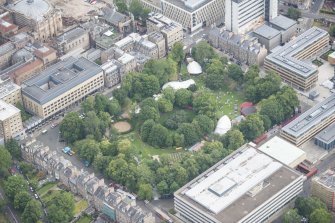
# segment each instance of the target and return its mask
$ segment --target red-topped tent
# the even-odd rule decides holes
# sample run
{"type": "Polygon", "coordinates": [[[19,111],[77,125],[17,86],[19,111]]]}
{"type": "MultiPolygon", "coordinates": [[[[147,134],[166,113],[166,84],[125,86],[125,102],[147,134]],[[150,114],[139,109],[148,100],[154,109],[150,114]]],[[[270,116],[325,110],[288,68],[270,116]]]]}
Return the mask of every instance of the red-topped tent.
{"type": "Polygon", "coordinates": [[[240,105],[240,110],[242,110],[244,108],[253,106],[253,103],[249,102],[245,102],[240,105]]]}

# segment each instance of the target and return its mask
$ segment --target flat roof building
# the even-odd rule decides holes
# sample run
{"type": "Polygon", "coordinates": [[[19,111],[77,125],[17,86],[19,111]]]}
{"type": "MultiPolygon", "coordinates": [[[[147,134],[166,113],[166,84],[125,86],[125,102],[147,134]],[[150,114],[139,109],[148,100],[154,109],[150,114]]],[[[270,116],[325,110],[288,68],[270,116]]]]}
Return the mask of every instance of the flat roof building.
{"type": "Polygon", "coordinates": [[[295,145],[300,146],[304,143],[309,140],[320,132],[327,127],[335,122],[335,94],[332,95],[316,105],[302,114],[297,118],[285,126],[281,130],[281,136],[295,145]]]}
{"type": "Polygon", "coordinates": [[[258,223],[266,220],[271,221],[277,211],[291,201],[302,191],[303,181],[304,177],[294,170],[271,158],[248,144],[243,146],[233,153],[213,166],[193,180],[175,192],[174,202],[176,211],[180,214],[180,216],[188,221],[196,223],[227,223],[250,222],[258,223]]]}
{"type": "Polygon", "coordinates": [[[326,128],[318,134],[316,136],[314,140],[314,143],[319,146],[327,150],[330,150],[334,148],[335,146],[335,123],[334,123],[330,125],[330,126],[326,128]]]}
{"type": "Polygon", "coordinates": [[[258,149],[259,150],[271,157],[292,168],[294,168],[297,166],[306,159],[306,154],[305,152],[294,145],[290,143],[285,140],[275,136],[260,146],[258,149]]]}
{"type": "Polygon", "coordinates": [[[260,43],[265,46],[268,51],[280,45],[281,41],[281,32],[267,25],[262,25],[253,32],[253,35],[258,38],[259,43],[260,43]]]}
{"type": "Polygon", "coordinates": [[[7,103],[14,105],[22,101],[21,96],[21,87],[15,84],[10,80],[9,79],[5,81],[1,81],[0,79],[0,100],[2,100],[7,103]]]}
{"type": "Polygon", "coordinates": [[[160,13],[168,18],[173,20],[182,25],[186,31],[191,33],[205,26],[209,26],[220,20],[224,17],[224,1],[218,0],[154,0],[156,1],[148,0],[141,0],[144,6],[151,9],[151,11],[160,13]]]}
{"type": "Polygon", "coordinates": [[[46,118],[64,109],[80,100],[82,100],[88,95],[102,88],[104,84],[104,81],[102,69],[94,63],[82,57],[78,59],[71,57],[63,61],[59,62],[43,71],[34,77],[24,82],[22,86],[23,103],[26,110],[42,118],[46,118]]]}
{"type": "Polygon", "coordinates": [[[318,72],[317,67],[305,61],[314,57],[328,47],[329,41],[329,35],[327,31],[321,29],[316,27],[311,28],[296,38],[266,57],[264,66],[266,70],[272,70],[278,73],[281,77],[283,81],[296,88],[300,90],[305,91],[310,89],[315,86],[315,84],[318,78],[318,72]]]}
{"type": "Polygon", "coordinates": [[[21,117],[20,110],[16,108],[16,107],[1,100],[0,101],[0,136],[4,138],[5,141],[18,135],[23,130],[22,121],[21,117]]]}
{"type": "Polygon", "coordinates": [[[326,171],[320,176],[315,177],[312,179],[311,188],[311,194],[316,197],[318,198],[325,203],[330,210],[335,211],[335,202],[334,198],[335,194],[335,174],[334,169],[330,169],[326,171]]]}

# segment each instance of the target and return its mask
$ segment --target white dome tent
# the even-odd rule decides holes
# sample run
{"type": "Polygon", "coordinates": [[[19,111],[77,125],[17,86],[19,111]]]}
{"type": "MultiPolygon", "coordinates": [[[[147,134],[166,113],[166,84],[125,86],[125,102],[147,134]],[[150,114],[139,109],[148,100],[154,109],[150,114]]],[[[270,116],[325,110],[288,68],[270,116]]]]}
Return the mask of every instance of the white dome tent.
{"type": "Polygon", "coordinates": [[[195,61],[190,62],[187,66],[187,70],[189,74],[193,75],[197,75],[202,73],[202,69],[199,63],[195,61]]]}
{"type": "Polygon", "coordinates": [[[223,135],[228,131],[231,129],[232,125],[230,120],[228,116],[226,115],[225,115],[221,117],[218,122],[214,132],[216,134],[223,135]]]}

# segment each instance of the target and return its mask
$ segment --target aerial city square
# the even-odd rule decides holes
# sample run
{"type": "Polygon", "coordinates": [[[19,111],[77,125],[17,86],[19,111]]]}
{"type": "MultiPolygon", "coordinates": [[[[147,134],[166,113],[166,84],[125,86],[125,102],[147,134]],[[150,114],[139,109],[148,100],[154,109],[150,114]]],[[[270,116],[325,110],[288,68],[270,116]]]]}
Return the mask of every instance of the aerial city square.
{"type": "Polygon", "coordinates": [[[335,223],[335,0],[0,0],[0,223],[296,223],[335,223]]]}

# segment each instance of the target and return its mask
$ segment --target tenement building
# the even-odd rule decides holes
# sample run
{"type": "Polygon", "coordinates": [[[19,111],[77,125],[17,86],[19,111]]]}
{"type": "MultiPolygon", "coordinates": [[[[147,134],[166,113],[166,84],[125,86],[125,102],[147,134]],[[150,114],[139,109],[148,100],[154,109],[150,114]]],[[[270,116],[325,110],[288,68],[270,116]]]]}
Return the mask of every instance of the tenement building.
{"type": "Polygon", "coordinates": [[[22,85],[22,90],[23,104],[26,110],[33,114],[37,115],[42,118],[46,118],[58,112],[67,108],[71,105],[83,99],[88,95],[100,90],[104,85],[103,71],[98,65],[82,57],[78,59],[71,57],[48,68],[34,77],[26,81],[22,85]]]}
{"type": "Polygon", "coordinates": [[[316,67],[305,61],[315,57],[326,49],[327,49],[329,42],[329,36],[328,32],[316,27],[313,27],[302,34],[293,40],[281,47],[275,48],[273,53],[266,57],[264,66],[267,71],[271,70],[277,72],[281,77],[283,81],[292,86],[300,90],[305,91],[309,90],[314,86],[317,81],[318,77],[318,71],[316,67]]]}
{"type": "Polygon", "coordinates": [[[325,203],[330,210],[335,211],[335,199],[334,201],[335,193],[335,174],[334,169],[330,169],[326,171],[320,176],[315,177],[312,179],[311,190],[311,194],[316,197],[318,198],[325,203]]]}
{"type": "Polygon", "coordinates": [[[76,27],[72,29],[67,31],[60,35],[56,38],[56,47],[60,54],[65,54],[71,51],[78,50],[82,51],[86,50],[90,48],[90,45],[89,32],[84,29],[81,27],[76,27]]]}
{"type": "Polygon", "coordinates": [[[157,13],[153,13],[149,14],[151,15],[147,20],[147,29],[148,33],[155,32],[153,31],[160,32],[164,36],[165,42],[166,50],[171,49],[174,43],[181,41],[183,38],[183,30],[181,25],[169,19],[161,14],[157,13]]]}
{"type": "Polygon", "coordinates": [[[282,128],[281,131],[281,136],[287,140],[298,146],[300,146],[304,143],[311,139],[315,136],[320,132],[330,125],[335,122],[335,94],[332,94],[331,96],[316,105],[282,128]]]}
{"type": "Polygon", "coordinates": [[[278,0],[225,0],[225,25],[226,29],[233,32],[237,34],[244,34],[255,28],[256,28],[264,23],[264,21],[268,21],[276,17],[278,13],[278,0]]]}
{"type": "Polygon", "coordinates": [[[5,141],[11,138],[15,137],[20,134],[23,129],[21,117],[20,110],[16,108],[16,107],[1,100],[0,101],[0,137],[2,137],[5,141]]]}
{"type": "Polygon", "coordinates": [[[175,192],[174,205],[178,214],[188,222],[199,223],[256,223],[273,220],[278,212],[295,198],[303,190],[303,181],[304,177],[292,169],[257,150],[250,145],[245,145],[221,161],[175,192]]]}
{"type": "Polygon", "coordinates": [[[8,79],[4,81],[0,80],[0,100],[1,100],[7,103],[14,105],[21,102],[21,90],[20,86],[17,85],[12,82],[10,82],[12,81],[8,79]]]}
{"type": "Polygon", "coordinates": [[[193,32],[197,30],[202,27],[209,26],[220,20],[224,17],[224,1],[220,0],[163,0],[157,0],[153,1],[147,0],[141,0],[144,6],[150,8],[154,12],[158,12],[182,25],[184,29],[188,32],[193,32]]]}
{"type": "Polygon", "coordinates": [[[61,14],[60,10],[55,9],[50,3],[45,0],[20,0],[8,5],[7,8],[9,11],[13,12],[14,18],[14,22],[21,27],[28,27],[32,30],[32,34],[35,40],[44,41],[48,38],[56,36],[63,32],[63,28],[61,14]]]}

